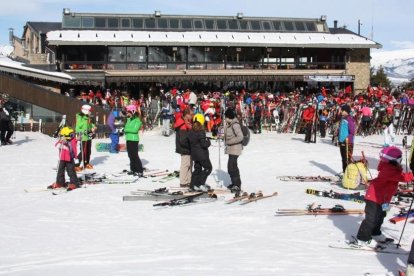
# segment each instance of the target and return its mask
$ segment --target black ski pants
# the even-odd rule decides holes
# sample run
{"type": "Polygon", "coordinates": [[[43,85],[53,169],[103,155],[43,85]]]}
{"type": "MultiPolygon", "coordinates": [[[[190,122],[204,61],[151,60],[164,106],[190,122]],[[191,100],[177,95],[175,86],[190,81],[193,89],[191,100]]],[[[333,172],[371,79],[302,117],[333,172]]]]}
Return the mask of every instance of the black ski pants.
{"type": "Polygon", "coordinates": [[[339,145],[342,162],[342,167],[344,174],[348,164],[352,162],[353,148],[353,144],[349,143],[345,142],[339,142],[339,145]]]}
{"type": "Polygon", "coordinates": [[[324,138],[326,135],[326,121],[324,121],[320,120],[319,123],[319,129],[321,138],[324,138]]]}
{"type": "Polygon", "coordinates": [[[0,131],[1,141],[3,144],[8,142],[8,140],[9,142],[14,131],[14,127],[12,122],[7,120],[4,120],[0,122],[0,131]]]}
{"type": "Polygon", "coordinates": [[[56,183],[61,185],[64,186],[65,184],[65,169],[70,179],[70,183],[79,186],[79,180],[76,173],[75,169],[75,165],[73,161],[69,162],[68,161],[60,160],[58,168],[57,173],[56,183]]]}
{"type": "Polygon", "coordinates": [[[414,239],[413,239],[410,252],[409,254],[407,263],[410,264],[414,265],[414,239]]]}
{"type": "Polygon", "coordinates": [[[305,124],[305,142],[309,142],[311,141],[312,127],[312,121],[306,121],[305,124]]]}
{"type": "Polygon", "coordinates": [[[227,169],[231,179],[231,183],[234,187],[235,186],[241,187],[241,181],[240,174],[238,166],[238,155],[229,155],[228,163],[227,165],[227,169]]]}
{"type": "Polygon", "coordinates": [[[372,239],[372,235],[381,235],[381,227],[384,221],[385,215],[386,217],[386,212],[382,210],[382,206],[372,201],[366,200],[365,213],[365,218],[361,224],[357,235],[357,239],[364,241],[368,241],[372,239]]]}
{"type": "Polygon", "coordinates": [[[206,160],[200,160],[194,161],[194,171],[192,172],[191,183],[191,187],[199,186],[201,185],[205,185],[207,177],[209,176],[212,171],[212,165],[210,160],[208,159],[204,159],[206,160]]]}
{"type": "Polygon", "coordinates": [[[138,141],[126,141],[126,145],[128,156],[130,160],[130,169],[132,172],[139,173],[143,173],[142,161],[141,163],[141,161],[138,153],[139,143],[138,141]]]}

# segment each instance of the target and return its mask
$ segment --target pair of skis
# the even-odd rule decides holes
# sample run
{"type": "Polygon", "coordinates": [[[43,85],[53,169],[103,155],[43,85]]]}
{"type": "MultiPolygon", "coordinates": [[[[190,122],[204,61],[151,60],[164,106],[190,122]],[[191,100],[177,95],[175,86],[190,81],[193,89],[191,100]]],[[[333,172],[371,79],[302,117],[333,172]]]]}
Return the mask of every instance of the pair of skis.
{"type": "Polygon", "coordinates": [[[145,200],[152,201],[166,201],[176,199],[180,199],[186,196],[193,195],[197,193],[198,192],[176,191],[170,191],[165,187],[153,190],[139,190],[133,191],[132,190],[131,195],[125,196],[123,196],[123,201],[147,201],[145,200]]]}
{"type": "Polygon", "coordinates": [[[329,191],[323,191],[311,189],[306,189],[306,193],[309,194],[322,197],[326,197],[336,199],[351,201],[359,203],[365,203],[364,199],[364,195],[361,195],[359,192],[350,194],[344,193],[335,192],[331,190],[329,191]]]}
{"type": "Polygon", "coordinates": [[[227,204],[231,204],[239,201],[240,205],[244,205],[261,200],[272,197],[279,195],[277,194],[279,193],[275,192],[269,195],[265,195],[260,191],[256,193],[250,193],[244,192],[238,196],[236,196],[233,198],[224,202],[227,204]]]}
{"type": "Polygon", "coordinates": [[[346,209],[341,205],[335,205],[334,207],[330,208],[321,208],[321,205],[309,204],[306,209],[280,209],[276,212],[275,216],[292,216],[313,215],[315,216],[320,215],[339,215],[364,214],[364,210],[356,209],[346,209]]]}

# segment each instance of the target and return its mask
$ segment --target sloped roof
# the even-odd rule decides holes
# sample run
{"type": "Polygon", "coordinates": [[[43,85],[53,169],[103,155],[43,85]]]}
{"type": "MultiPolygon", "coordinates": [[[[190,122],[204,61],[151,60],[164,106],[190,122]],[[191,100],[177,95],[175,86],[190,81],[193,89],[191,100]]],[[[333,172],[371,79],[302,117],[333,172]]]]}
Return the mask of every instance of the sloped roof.
{"type": "Polygon", "coordinates": [[[46,34],[48,32],[62,29],[62,23],[60,22],[38,22],[28,21],[25,26],[24,28],[23,35],[24,38],[25,34],[27,27],[29,27],[35,31],[35,32],[40,33],[46,34]]]}

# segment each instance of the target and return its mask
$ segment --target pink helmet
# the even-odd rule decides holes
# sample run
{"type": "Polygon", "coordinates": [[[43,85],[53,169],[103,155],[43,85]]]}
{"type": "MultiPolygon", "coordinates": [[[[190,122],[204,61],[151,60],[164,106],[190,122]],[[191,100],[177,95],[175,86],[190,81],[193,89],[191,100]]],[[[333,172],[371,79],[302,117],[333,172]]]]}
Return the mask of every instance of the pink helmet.
{"type": "Polygon", "coordinates": [[[136,105],[129,105],[127,106],[126,107],[126,111],[128,112],[132,112],[134,114],[136,111],[137,110],[136,105]]]}
{"type": "Polygon", "coordinates": [[[380,152],[380,160],[385,162],[394,161],[400,163],[401,163],[402,159],[402,152],[398,147],[392,146],[388,146],[390,147],[383,148],[380,152]]]}

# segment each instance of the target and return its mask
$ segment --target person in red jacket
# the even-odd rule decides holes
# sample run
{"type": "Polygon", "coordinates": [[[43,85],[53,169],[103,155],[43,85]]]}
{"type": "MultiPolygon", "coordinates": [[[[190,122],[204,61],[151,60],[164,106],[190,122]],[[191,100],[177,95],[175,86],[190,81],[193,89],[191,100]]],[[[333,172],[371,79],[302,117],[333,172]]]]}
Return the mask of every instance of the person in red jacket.
{"type": "Polygon", "coordinates": [[[311,141],[311,134],[314,116],[316,111],[311,102],[308,106],[303,112],[303,114],[302,118],[304,122],[305,126],[305,141],[306,143],[310,143],[311,141]]]}
{"type": "Polygon", "coordinates": [[[383,148],[380,153],[380,161],[378,165],[378,175],[375,179],[371,180],[367,189],[365,197],[366,206],[365,207],[365,218],[361,224],[355,240],[353,244],[358,247],[368,246],[369,247],[374,248],[378,246],[377,242],[386,240],[384,236],[381,232],[381,227],[383,223],[386,213],[389,209],[389,204],[393,196],[397,191],[399,181],[404,181],[404,174],[401,164],[403,152],[398,148],[392,145],[391,147],[383,148]]]}

